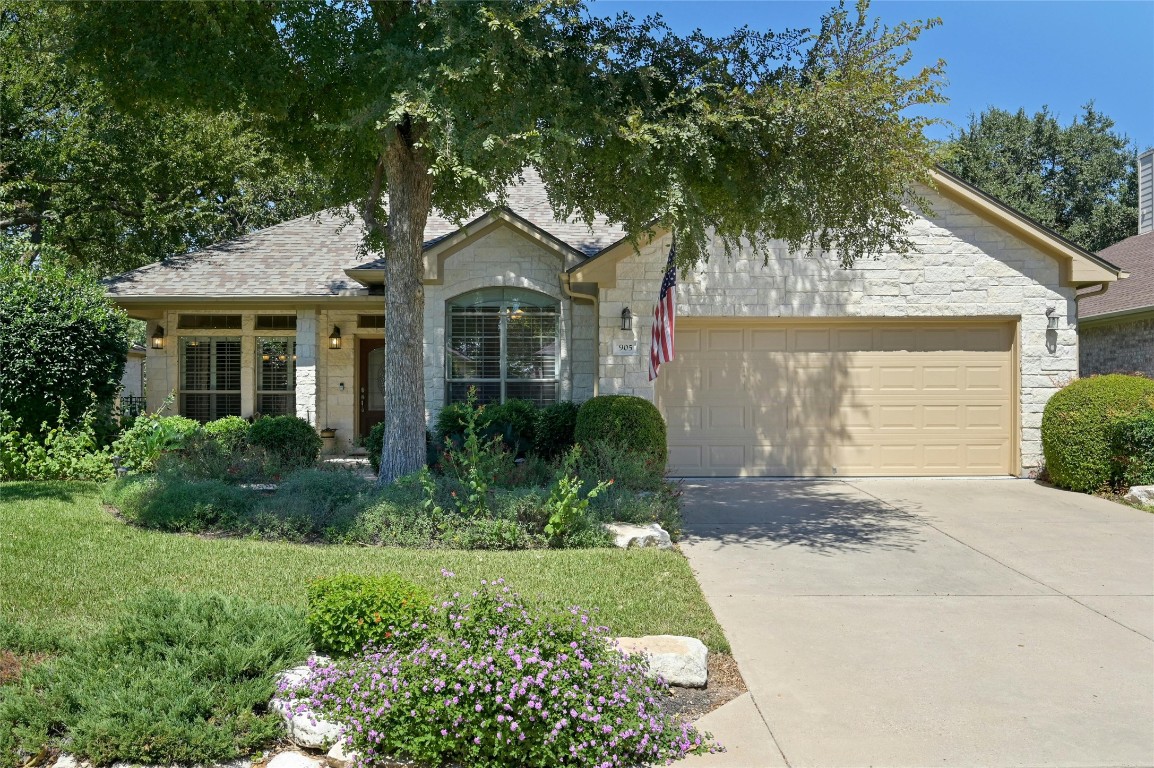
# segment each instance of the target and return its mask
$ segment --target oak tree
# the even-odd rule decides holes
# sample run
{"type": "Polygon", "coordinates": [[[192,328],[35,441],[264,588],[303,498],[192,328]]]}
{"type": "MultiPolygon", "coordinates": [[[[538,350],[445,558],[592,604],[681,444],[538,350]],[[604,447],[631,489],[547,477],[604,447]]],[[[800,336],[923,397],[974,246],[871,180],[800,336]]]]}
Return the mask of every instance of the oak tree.
{"type": "Polygon", "coordinates": [[[710,236],[731,249],[743,243],[768,255],[770,239],[837,252],[844,263],[883,250],[908,250],[904,229],[920,201],[910,190],[928,178],[932,148],[921,132],[926,122],[905,108],[937,100],[942,63],[910,69],[909,45],[931,22],[885,26],[865,18],[866,4],[829,11],[814,32],[737,30],[728,36],[678,35],[658,18],[597,17],[579,0],[478,2],[331,0],[322,2],[93,3],[70,6],[74,21],[73,61],[114,85],[118,105],[129,110],[176,104],[223,113],[242,107],[263,115],[263,129],[281,150],[304,156],[328,183],[329,200],[352,202],[365,227],[365,248],[386,258],[386,424],[380,483],[416,470],[424,464],[422,233],[432,208],[458,218],[502,202],[504,190],[529,166],[541,175],[556,216],[591,220],[598,213],[640,239],[656,224],[676,230],[683,269],[704,258],[710,236]]]}
{"type": "Polygon", "coordinates": [[[1090,251],[1098,251],[1137,232],[1137,169],[1135,148],[1129,140],[1115,131],[1113,121],[1090,104],[1083,106],[1083,114],[1064,127],[1046,107],[1029,117],[1023,109],[1013,112],[991,107],[975,117],[951,139],[943,165],[955,174],[1090,251]]]}
{"type": "Polygon", "coordinates": [[[132,269],[168,256],[216,243],[315,210],[319,190],[304,164],[289,161],[247,120],[242,110],[210,112],[188,108],[162,108],[158,105],[127,111],[113,106],[99,77],[66,66],[61,54],[68,48],[68,8],[59,4],[0,0],[0,235],[9,251],[19,250],[24,263],[55,261],[106,275],[132,269]]]}

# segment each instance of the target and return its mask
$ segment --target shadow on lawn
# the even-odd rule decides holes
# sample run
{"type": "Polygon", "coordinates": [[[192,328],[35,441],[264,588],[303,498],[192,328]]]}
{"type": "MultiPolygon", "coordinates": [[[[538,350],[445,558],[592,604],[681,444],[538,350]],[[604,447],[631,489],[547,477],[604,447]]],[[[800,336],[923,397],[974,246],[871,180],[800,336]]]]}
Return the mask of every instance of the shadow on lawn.
{"type": "Polygon", "coordinates": [[[751,480],[686,480],[683,485],[685,537],[729,544],[755,544],[800,545],[822,553],[874,549],[911,550],[923,539],[919,529],[927,521],[915,511],[898,508],[862,494],[846,484],[835,481],[751,480]]]}
{"type": "Polygon", "coordinates": [[[41,501],[48,500],[72,503],[78,495],[91,495],[94,487],[93,483],[62,481],[26,481],[5,483],[0,484],[0,504],[27,501],[41,501]]]}

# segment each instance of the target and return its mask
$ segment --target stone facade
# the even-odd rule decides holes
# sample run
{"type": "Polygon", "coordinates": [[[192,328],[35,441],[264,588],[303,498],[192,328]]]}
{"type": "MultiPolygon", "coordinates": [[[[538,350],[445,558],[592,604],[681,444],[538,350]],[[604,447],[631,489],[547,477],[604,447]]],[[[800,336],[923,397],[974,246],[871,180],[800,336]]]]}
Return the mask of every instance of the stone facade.
{"type": "MultiPolygon", "coordinates": [[[[795,253],[776,246],[767,264],[746,249],[728,258],[718,246],[699,269],[679,277],[678,315],[690,317],[839,318],[999,318],[1016,324],[1019,359],[1020,457],[1024,474],[1041,462],[1040,429],[1042,410],[1050,395],[1077,375],[1079,361],[1074,288],[1061,287],[1058,262],[957,204],[928,192],[936,213],[915,219],[910,230],[919,252],[903,256],[891,253],[844,270],[830,256],[795,253]],[[1047,330],[1047,310],[1059,317],[1058,330],[1047,330]]],[[[444,259],[437,281],[425,285],[425,390],[427,419],[433,420],[445,401],[445,337],[446,301],[479,288],[505,286],[532,290],[556,299],[561,307],[559,357],[560,398],[581,401],[595,394],[625,393],[653,398],[647,372],[651,318],[670,243],[668,235],[615,263],[615,285],[603,285],[597,304],[567,296],[561,272],[574,265],[575,256],[566,256],[506,227],[497,227],[444,259]],[[621,331],[621,311],[629,306],[635,318],[632,332],[621,331]],[[616,355],[617,342],[635,342],[636,355],[616,355]]],[[[297,412],[320,428],[337,429],[337,450],[346,452],[356,444],[358,339],[384,338],[383,328],[358,328],[358,315],[385,312],[383,296],[356,296],[319,301],[302,298],[300,306],[282,311],[297,313],[297,412]],[[328,349],[327,338],[335,325],[342,330],[342,349],[328,349]]],[[[149,408],[157,408],[177,386],[179,377],[176,306],[149,324],[150,335],[157,322],[165,326],[169,342],[163,350],[148,350],[149,408]]],[[[242,415],[252,414],[255,377],[255,337],[255,309],[228,309],[221,312],[245,314],[243,331],[196,331],[197,335],[239,335],[242,340],[242,415]]],[[[1131,354],[1154,358],[1150,346],[1131,354]]]]}
{"type": "Polygon", "coordinates": [[[1140,373],[1154,378],[1154,314],[1136,318],[1118,318],[1093,322],[1083,321],[1079,331],[1080,343],[1080,371],[1082,376],[1112,373],[1140,373]]]}
{"type": "MultiPolygon", "coordinates": [[[[1060,287],[1059,263],[976,215],[939,196],[928,193],[935,215],[915,219],[910,230],[919,252],[903,256],[890,253],[843,270],[832,257],[790,252],[783,247],[774,248],[769,264],[745,250],[728,259],[719,245],[696,272],[679,276],[677,316],[708,317],[739,316],[797,318],[940,318],[970,316],[1019,320],[1021,443],[1022,473],[1028,473],[1041,464],[1040,424],[1044,405],[1053,393],[1078,375],[1075,289],[1060,287]],[[1060,319],[1057,331],[1047,330],[1047,310],[1052,308],[1060,319]]],[[[654,390],[648,379],[648,351],[654,305],[671,241],[668,235],[616,263],[616,286],[603,292],[600,303],[599,374],[600,394],[632,394],[652,399],[654,390]],[[636,317],[632,337],[641,343],[638,356],[614,356],[614,343],[622,339],[618,317],[627,305],[636,317]]]]}

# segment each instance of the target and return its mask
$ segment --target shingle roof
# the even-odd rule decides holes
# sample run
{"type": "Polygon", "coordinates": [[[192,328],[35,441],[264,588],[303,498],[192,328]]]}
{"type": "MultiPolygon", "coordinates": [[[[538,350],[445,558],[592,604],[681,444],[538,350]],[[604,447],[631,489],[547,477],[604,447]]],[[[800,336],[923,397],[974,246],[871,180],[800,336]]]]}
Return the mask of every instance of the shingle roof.
{"type": "Polygon", "coordinates": [[[1104,294],[1082,298],[1079,303],[1079,317],[1089,318],[1094,316],[1154,308],[1154,232],[1133,236],[1102,250],[1098,255],[1131,274],[1127,279],[1111,283],[1104,294]]]}
{"type": "MultiPolygon", "coordinates": [[[[330,211],[289,221],[195,252],[172,257],[108,279],[105,283],[109,297],[242,297],[367,295],[368,289],[348,277],[343,270],[361,266],[372,268],[373,263],[358,252],[363,230],[359,218],[351,221],[330,211]]],[[[535,172],[525,171],[523,183],[509,188],[505,207],[588,257],[621,238],[625,232],[601,220],[595,221],[592,231],[583,221],[558,221],[553,214],[542,182],[535,172]]],[[[459,225],[435,212],[430,215],[425,232],[426,248],[459,229],[459,225]]],[[[485,213],[478,210],[467,222],[485,213]]]]}

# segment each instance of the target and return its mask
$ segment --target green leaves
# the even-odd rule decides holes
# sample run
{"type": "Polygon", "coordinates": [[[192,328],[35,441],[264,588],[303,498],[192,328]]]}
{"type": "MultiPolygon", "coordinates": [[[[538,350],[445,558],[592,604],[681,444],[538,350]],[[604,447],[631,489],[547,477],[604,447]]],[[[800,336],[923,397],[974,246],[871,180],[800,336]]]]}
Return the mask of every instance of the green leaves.
{"type": "Polygon", "coordinates": [[[31,271],[19,263],[0,258],[0,377],[0,409],[10,412],[21,431],[44,437],[43,423],[58,425],[57,417],[63,407],[69,417],[59,427],[75,427],[94,404],[99,410],[108,411],[118,391],[126,359],[128,318],[104,298],[101,286],[89,276],[50,265],[31,271]]]}
{"type": "Polygon", "coordinates": [[[1098,251],[1137,232],[1137,182],[1136,151],[1131,141],[1113,131],[1113,120],[1094,109],[1092,103],[1085,105],[1083,114],[1064,127],[1046,107],[1031,117],[1021,108],[1015,113],[992,107],[970,121],[969,127],[961,130],[947,147],[948,159],[943,163],[947,169],[1090,251],[1098,251]]]}

